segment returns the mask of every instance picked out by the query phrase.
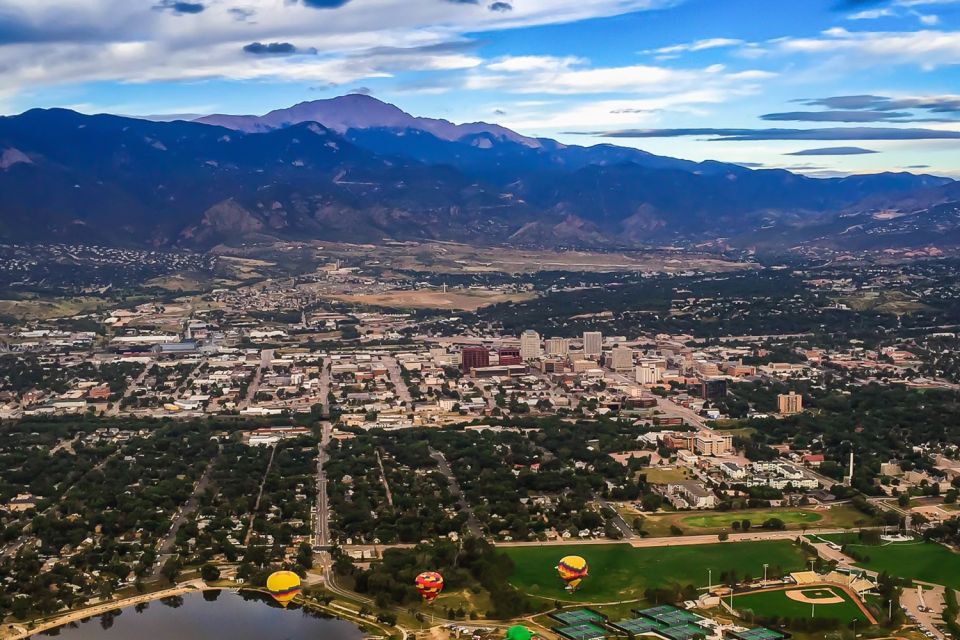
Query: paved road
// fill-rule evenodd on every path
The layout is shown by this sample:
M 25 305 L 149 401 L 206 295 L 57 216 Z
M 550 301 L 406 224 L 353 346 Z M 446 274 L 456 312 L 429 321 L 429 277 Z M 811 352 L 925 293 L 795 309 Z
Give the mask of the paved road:
M 430 456 L 437 462 L 440 472 L 447 477 L 450 493 L 458 500 L 459 511 L 467 516 L 467 529 L 471 536 L 478 537 L 483 537 L 483 529 L 464 497 L 458 482 L 447 460 L 442 452 L 429 448 Z
M 319 394 L 321 399 L 322 407 L 322 417 L 329 418 L 331 410 L 329 399 L 331 388 L 331 375 L 330 368 L 331 364 L 328 360 L 324 358 L 321 363 Z
M 192 494 L 185 505 L 179 508 L 175 513 L 170 530 L 160 542 L 157 549 L 158 553 L 157 559 L 152 572 L 152 579 L 158 579 L 164 563 L 175 554 L 171 553 L 179 530 L 192 516 L 197 510 L 200 496 L 210 484 L 210 474 L 217 461 L 218 454 L 210 462 L 195 486 Z
M 270 349 L 265 349 L 261 351 L 261 360 L 252 380 L 248 388 L 247 396 L 241 401 L 239 408 L 243 409 L 247 407 L 253 402 L 260 385 L 264 371 L 268 370 L 271 366 L 274 354 L 274 350 Z
M 626 522 L 618 510 L 605 499 L 595 494 L 595 499 L 602 508 L 606 508 L 612 510 L 615 515 L 611 520 L 616 527 L 621 531 L 624 540 L 630 541 L 635 537 L 635 533 L 631 527 Z
M 318 446 L 317 467 L 317 503 L 315 511 L 315 525 L 314 529 L 315 537 L 314 544 L 316 548 L 321 549 L 329 546 L 329 508 L 327 494 L 327 479 L 324 465 L 328 457 L 326 450 L 330 440 L 332 427 L 330 423 L 326 422 L 321 425 L 322 432 L 321 441 Z M 327 555 L 326 551 L 321 552 Z
M 395 391 L 399 399 L 406 403 L 407 410 L 412 410 L 413 400 L 408 388 L 401 375 L 398 361 L 393 356 L 384 356 L 380 358 L 382 362 L 387 368 L 390 380 L 395 386 Z
M 256 501 L 251 511 L 246 534 L 244 540 L 244 546 L 248 546 L 253 532 L 253 526 L 262 498 L 267 477 L 272 467 L 277 447 L 274 445 L 271 449 L 270 457 L 262 479 L 260 485 Z
M 381 454 L 379 449 L 376 450 L 376 455 L 381 477 L 382 484 L 384 488 L 388 505 L 392 508 L 393 506 L 393 498 L 390 486 L 387 480 Z
M 143 371 L 128 385 L 123 394 L 121 399 L 115 402 L 107 412 L 107 416 L 114 417 L 120 414 L 122 401 L 131 396 L 134 391 L 138 389 L 148 375 L 150 369 L 153 365 L 155 361 L 151 361 L 145 365 Z
M 923 604 L 927 611 L 920 611 L 921 601 L 920 596 L 916 588 L 904 587 L 900 602 L 906 611 L 913 616 L 922 630 L 932 632 L 938 639 L 945 640 L 945 635 L 936 627 L 944 623 L 942 613 L 945 609 L 945 588 L 940 586 L 923 588 Z
M 720 542 L 716 534 L 650 538 L 636 537 L 630 540 L 618 541 L 605 538 L 584 540 L 576 539 L 553 540 L 544 542 L 536 541 L 527 541 L 493 542 L 498 547 L 532 547 L 578 545 L 588 546 L 593 545 L 628 544 L 635 548 L 650 548 L 714 544 L 725 544 L 750 541 L 784 540 L 793 541 L 804 535 L 819 534 L 835 534 L 850 531 L 842 529 L 816 529 L 805 532 L 797 531 L 762 531 L 746 533 L 730 534 L 727 542 Z M 369 551 L 375 548 L 380 552 L 390 548 L 413 548 L 414 544 L 382 544 L 378 545 L 357 545 L 343 546 L 345 550 Z

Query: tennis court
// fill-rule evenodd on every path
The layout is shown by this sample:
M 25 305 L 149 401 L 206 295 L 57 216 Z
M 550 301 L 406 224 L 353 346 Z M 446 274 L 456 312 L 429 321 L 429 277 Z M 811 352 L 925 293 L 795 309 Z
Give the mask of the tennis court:
M 729 636 L 735 640 L 782 640 L 787 637 L 783 634 L 767 628 L 760 627 L 760 628 L 751 629 L 746 631 L 734 632 L 730 632 Z
M 555 620 L 570 626 L 590 623 L 596 623 L 603 624 L 605 620 L 604 616 L 590 609 L 582 608 L 550 614 Z
M 702 618 L 697 615 L 670 605 L 663 605 L 642 610 L 635 611 L 640 616 L 652 619 L 666 626 L 679 626 L 698 621 Z
M 634 618 L 613 623 L 609 623 L 611 627 L 619 631 L 628 635 L 639 635 L 644 633 L 648 633 L 652 631 L 659 631 L 666 626 L 654 620 L 646 618 Z
M 657 631 L 657 633 L 671 640 L 690 640 L 696 637 L 704 637 L 708 635 L 708 630 L 698 625 L 692 624 L 682 624 L 684 625 L 668 627 Z
M 555 632 L 571 640 L 596 640 L 600 638 L 604 638 L 607 634 L 603 628 L 591 623 L 580 624 L 554 628 Z

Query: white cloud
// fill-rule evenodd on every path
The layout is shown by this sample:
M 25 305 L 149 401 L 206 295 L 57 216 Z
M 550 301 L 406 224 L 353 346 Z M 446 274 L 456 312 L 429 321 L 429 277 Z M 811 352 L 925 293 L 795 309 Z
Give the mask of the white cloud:
M 650 65 L 634 65 L 615 67 L 590 67 L 585 59 L 571 57 L 525 56 L 503 58 L 476 69 L 467 78 L 465 88 L 477 90 L 498 90 L 515 93 L 556 94 L 561 95 L 613 93 L 650 94 L 670 93 L 698 87 L 757 81 L 773 77 L 772 73 L 754 70 L 725 74 L 725 67 L 718 64 L 699 69 L 683 69 Z
M 896 15 L 892 9 L 888 8 L 883 8 L 879 9 L 865 10 L 847 16 L 848 19 L 853 20 L 867 20 L 876 19 L 884 17 L 891 17 Z
M 687 52 L 694 52 L 724 47 L 732 47 L 744 44 L 744 40 L 729 38 L 710 38 L 688 43 L 677 44 L 643 52 L 665 55 L 677 54 Z
M 153 10 L 156 2 L 117 0 L 0 0 L 0 66 L 6 91 L 22 92 L 59 84 L 95 81 L 145 82 L 157 80 L 228 79 L 270 78 L 340 83 L 390 75 L 403 70 L 454 70 L 475 67 L 482 61 L 468 50 L 428 50 L 427 46 L 463 41 L 465 33 L 566 22 L 670 6 L 684 0 L 527 0 L 515 3 L 512 12 L 489 11 L 484 2 L 476 5 L 435 0 L 354 0 L 337 9 L 316 9 L 289 0 L 242 0 L 243 20 L 238 19 L 236 3 L 229 0 L 190 0 L 204 5 L 203 12 L 187 14 Z M 302 50 L 317 50 L 317 56 L 255 61 L 243 53 L 243 46 L 255 42 L 289 42 Z M 412 51 L 386 55 L 376 52 L 383 47 L 408 48 Z
M 840 68 L 859 67 L 872 67 L 886 65 L 914 65 L 926 70 L 944 66 L 960 64 L 960 32 L 953 31 L 924 30 L 905 32 L 852 32 L 842 28 L 833 28 L 824 31 L 821 37 L 799 38 L 781 38 L 752 49 L 752 54 L 776 52 L 792 54 L 810 54 L 827 57 L 830 64 Z

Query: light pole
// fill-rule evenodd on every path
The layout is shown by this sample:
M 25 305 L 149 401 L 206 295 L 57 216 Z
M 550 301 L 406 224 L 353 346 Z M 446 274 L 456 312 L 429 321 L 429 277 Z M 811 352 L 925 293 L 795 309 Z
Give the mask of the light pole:
M 856 630 L 857 618 L 855 618 L 852 620 L 853 626 L 853 634 L 855 640 L 857 636 Z
M 712 568 L 708 569 L 708 596 L 712 590 Z
M 766 586 L 767 582 L 767 570 L 769 565 L 766 563 L 764 563 L 763 566 L 764 571 L 763 586 Z

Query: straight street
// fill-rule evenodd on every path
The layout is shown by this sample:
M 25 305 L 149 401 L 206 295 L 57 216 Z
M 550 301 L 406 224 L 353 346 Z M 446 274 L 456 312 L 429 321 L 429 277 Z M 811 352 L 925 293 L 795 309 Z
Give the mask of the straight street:
M 478 520 L 469 506 L 464 496 L 457 480 L 448 462 L 442 452 L 429 448 L 430 457 L 435 460 L 441 473 L 447 478 L 450 492 L 458 501 L 459 511 L 467 516 L 467 528 L 470 535 L 478 538 L 483 537 L 483 529 Z
M 151 579 L 158 579 L 162 568 L 167 559 L 173 556 L 172 550 L 175 543 L 177 534 L 182 526 L 189 520 L 196 511 L 199 505 L 199 497 L 206 490 L 210 483 L 210 474 L 219 456 L 219 449 L 218 455 L 208 464 L 201 477 L 196 484 L 193 492 L 185 505 L 176 510 L 170 529 L 166 536 L 159 543 L 157 549 L 158 555 L 151 574 Z

